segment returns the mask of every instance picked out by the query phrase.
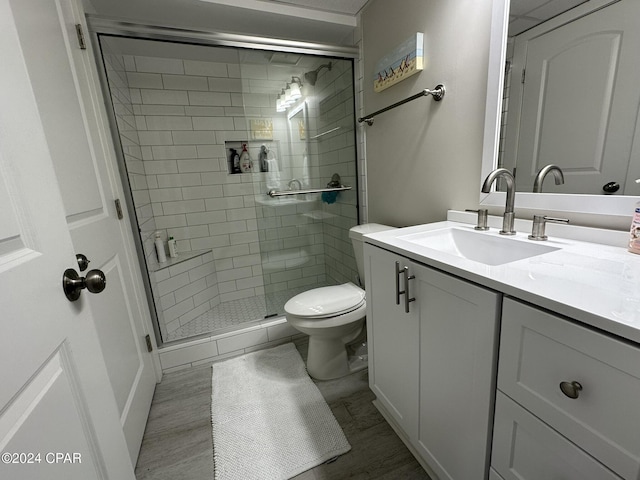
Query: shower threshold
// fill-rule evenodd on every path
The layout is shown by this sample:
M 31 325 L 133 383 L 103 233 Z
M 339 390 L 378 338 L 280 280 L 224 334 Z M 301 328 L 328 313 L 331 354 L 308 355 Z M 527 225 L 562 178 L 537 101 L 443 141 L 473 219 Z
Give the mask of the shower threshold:
M 284 315 L 284 306 L 287 301 L 294 296 L 310 289 L 328 285 L 329 284 L 316 284 L 318 285 L 298 287 L 269 294 L 269 307 L 267 311 L 267 302 L 264 295 L 260 295 L 223 302 L 196 318 L 167 334 L 164 343 L 179 341 L 194 337 L 226 333 L 259 323 L 266 318 L 272 318 L 279 315 Z

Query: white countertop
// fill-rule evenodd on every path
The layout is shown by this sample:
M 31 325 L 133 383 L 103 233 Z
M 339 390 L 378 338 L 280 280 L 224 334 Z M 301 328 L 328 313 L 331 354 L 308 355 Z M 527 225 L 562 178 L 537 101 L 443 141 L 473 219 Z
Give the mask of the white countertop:
M 628 233 L 576 227 L 563 229 L 551 224 L 547 225 L 548 240 L 542 243 L 551 247 L 559 247 L 556 251 L 501 265 L 486 265 L 409 242 L 398 237 L 410 234 L 454 227 L 473 230 L 476 215 L 450 211 L 448 217 L 463 221 L 446 221 L 391 230 L 365 235 L 365 242 L 405 256 L 419 262 L 576 320 L 583 323 L 640 344 L 640 255 L 629 253 L 626 248 Z M 533 242 L 526 237 L 530 232 L 531 221 L 517 221 L 514 241 Z M 477 233 L 484 235 L 498 235 L 499 228 L 492 228 L 488 231 Z M 489 226 L 499 226 L 500 217 L 490 217 Z M 574 240 L 579 238 L 596 239 L 602 243 Z

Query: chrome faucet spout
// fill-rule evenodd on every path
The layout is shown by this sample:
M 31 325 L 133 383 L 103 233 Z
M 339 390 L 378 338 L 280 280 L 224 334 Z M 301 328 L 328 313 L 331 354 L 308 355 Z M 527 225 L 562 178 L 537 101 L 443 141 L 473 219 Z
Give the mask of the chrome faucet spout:
M 553 164 L 549 164 L 541 168 L 538 172 L 535 178 L 533 188 L 533 193 L 540 193 L 542 190 L 542 185 L 545 178 L 547 174 L 552 173 L 554 177 L 556 185 L 564 184 L 564 176 L 562 170 L 558 166 Z
M 500 177 L 504 178 L 507 187 L 505 211 L 503 218 L 503 229 L 498 233 L 505 235 L 513 235 L 516 233 L 514 229 L 514 216 L 515 194 L 515 180 L 512 173 L 508 170 L 504 168 L 499 168 L 492 171 L 486 178 L 481 189 L 483 193 L 490 193 L 493 182 Z

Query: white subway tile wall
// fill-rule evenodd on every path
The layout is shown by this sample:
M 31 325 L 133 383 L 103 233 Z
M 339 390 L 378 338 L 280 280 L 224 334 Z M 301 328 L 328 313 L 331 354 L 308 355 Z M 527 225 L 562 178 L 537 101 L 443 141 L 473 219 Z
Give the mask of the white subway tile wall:
M 313 187 L 324 187 L 335 173 L 340 174 L 343 183 L 353 185 L 353 191 L 340 193 L 335 204 L 322 203 L 317 194 L 289 206 L 273 202 L 266 195 L 268 174 L 260 173 L 257 161 L 261 143 L 265 143 L 276 157 L 280 167 L 280 188 L 286 188 L 290 178 L 303 179 L 302 159 L 294 158 L 286 146 L 290 133 L 286 115 L 274 112 L 276 88 L 264 88 L 275 75 L 271 66 L 234 64 L 110 54 L 105 56 L 112 96 L 146 256 L 154 281 L 154 293 L 164 339 L 209 308 L 222 303 L 300 287 L 355 281 L 356 267 L 347 230 L 358 220 L 353 94 L 351 62 L 334 60 L 332 71 L 322 70 L 312 94 L 308 97 L 309 131 L 303 134 L 313 136 L 336 127 L 341 129 L 308 143 L 306 183 Z M 210 252 L 211 259 L 196 267 L 186 276 L 172 267 L 168 275 L 158 268 L 153 245 L 153 233 L 160 229 L 164 242 L 170 236 L 176 237 L 179 254 L 205 250 Z M 228 147 L 240 148 L 248 140 L 255 173 L 230 174 L 228 170 Z M 251 141 L 250 120 L 267 119 L 273 122 L 273 140 Z
M 105 68 L 109 81 L 110 91 L 123 154 L 127 168 L 127 174 L 134 203 L 135 211 L 142 242 L 142 246 L 148 269 L 155 269 L 158 264 L 154 246 L 154 233 L 157 229 L 155 213 L 151 199 L 149 181 L 144 165 L 144 157 L 143 148 L 140 143 L 138 132 L 140 125 L 136 120 L 128 77 L 127 66 L 132 64 L 132 58 L 126 58 L 109 50 L 109 45 L 105 43 L 103 47 L 103 55 Z M 156 309 L 160 331 L 164 338 L 168 333 L 164 316 L 165 307 L 160 301 L 160 297 L 153 288 L 154 302 L 160 307 Z M 142 82 L 145 77 L 135 77 L 133 81 Z M 173 305 L 166 305 L 167 309 Z
M 170 338 L 171 334 L 188 323 L 196 319 L 220 303 L 219 289 L 213 254 L 209 251 L 199 254 L 191 253 L 185 257 L 196 255 L 188 259 L 160 269 L 154 273 L 154 288 L 157 292 L 163 313 L 166 334 L 165 338 Z

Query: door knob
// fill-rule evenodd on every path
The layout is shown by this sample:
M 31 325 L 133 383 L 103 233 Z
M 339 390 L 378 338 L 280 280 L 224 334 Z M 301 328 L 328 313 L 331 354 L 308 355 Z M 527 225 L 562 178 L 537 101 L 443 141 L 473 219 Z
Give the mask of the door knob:
M 85 277 L 80 277 L 78 273 L 73 269 L 66 269 L 63 275 L 63 288 L 65 295 L 69 301 L 76 301 L 80 296 L 82 290 L 86 288 L 90 293 L 100 293 L 106 288 L 106 279 L 105 275 L 102 271 L 95 269 L 88 272 Z
M 618 182 L 612 181 L 613 182 L 609 182 L 604 185 L 603 184 L 602 190 L 606 193 L 613 193 L 617 192 L 620 188 L 620 184 Z

